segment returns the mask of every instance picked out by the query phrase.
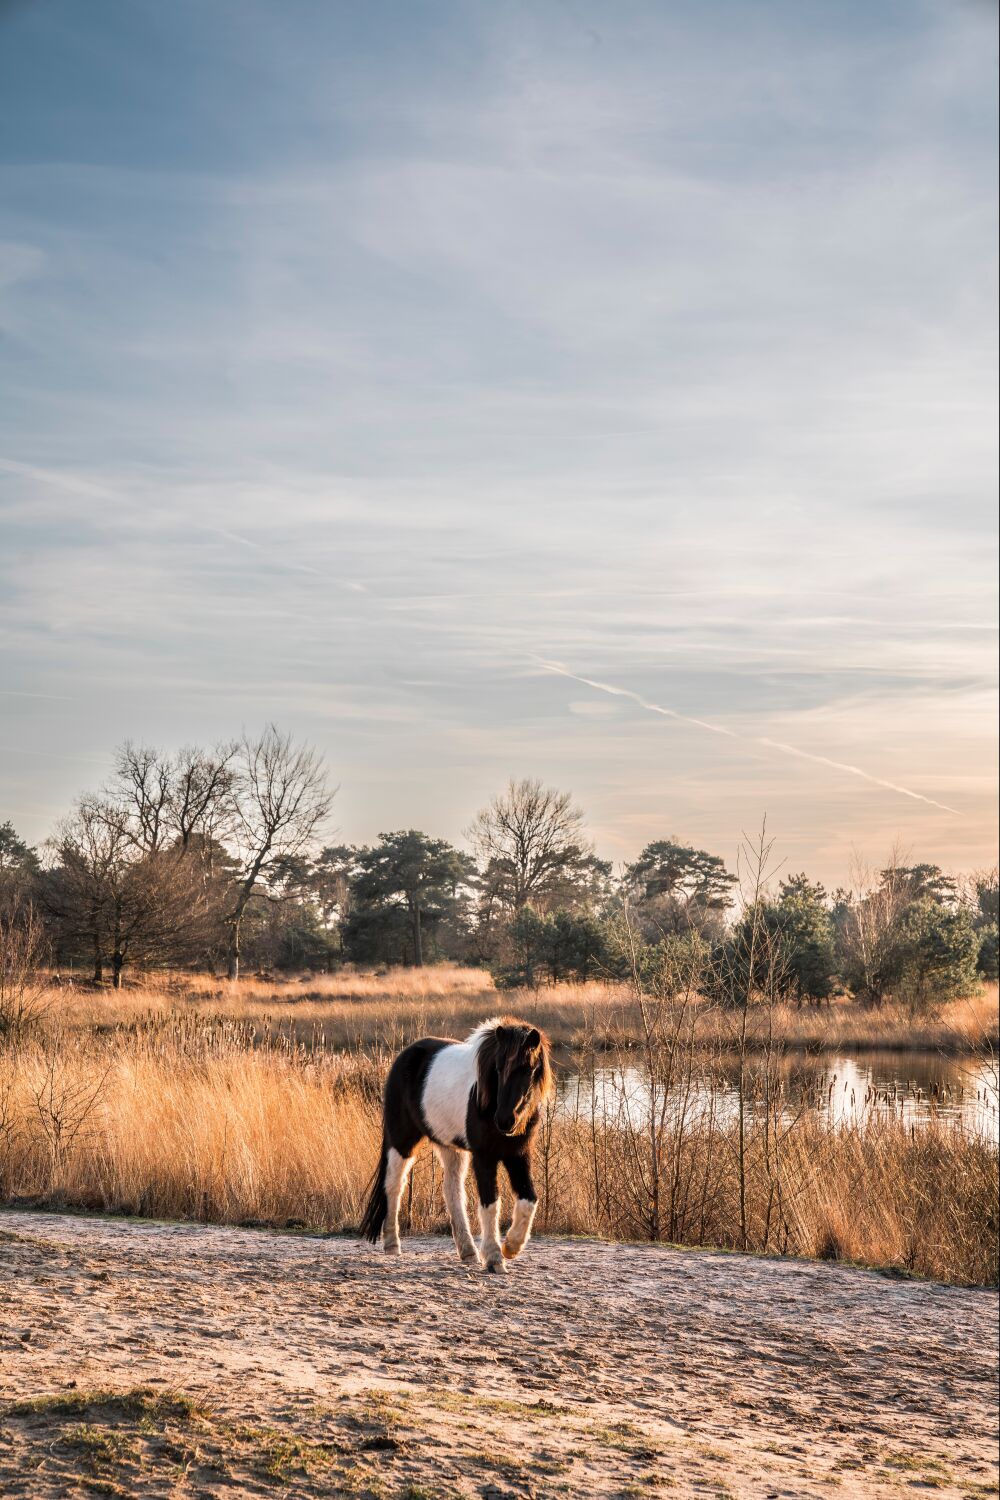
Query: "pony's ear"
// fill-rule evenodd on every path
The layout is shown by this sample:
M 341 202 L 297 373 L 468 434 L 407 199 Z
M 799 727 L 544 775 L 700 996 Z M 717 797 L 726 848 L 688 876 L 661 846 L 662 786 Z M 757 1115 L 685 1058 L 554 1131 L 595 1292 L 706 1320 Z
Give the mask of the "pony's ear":
M 537 1029 L 532 1028 L 529 1033 L 526 1040 L 526 1044 L 530 1051 L 534 1051 L 541 1045 L 541 1037 L 540 1033 Z

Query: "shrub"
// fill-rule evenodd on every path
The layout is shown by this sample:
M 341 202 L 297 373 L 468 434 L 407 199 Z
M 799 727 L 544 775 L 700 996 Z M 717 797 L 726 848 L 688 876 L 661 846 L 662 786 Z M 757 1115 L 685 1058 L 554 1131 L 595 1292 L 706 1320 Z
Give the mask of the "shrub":
M 969 914 L 961 908 L 952 910 L 926 897 L 912 903 L 902 919 L 897 954 L 897 992 L 907 1003 L 913 1012 L 930 1010 L 974 987 L 977 979 L 976 967 L 980 951 L 980 938 Z
M 541 915 L 529 906 L 518 913 L 511 926 L 511 937 L 515 946 L 516 962 L 493 970 L 494 981 L 501 989 L 536 984 L 541 976 L 556 982 L 569 979 L 584 981 L 601 972 L 607 955 L 607 940 L 601 924 L 592 916 L 561 910 L 551 915 Z
M 0 1042 L 17 1041 L 34 1026 L 43 1008 L 41 967 L 45 950 L 43 930 L 33 906 L 15 897 L 7 903 L 0 902 Z
M 709 943 L 696 931 L 665 936 L 658 943 L 645 945 L 638 951 L 636 961 L 639 979 L 644 990 L 657 999 L 671 999 L 682 994 L 696 991 L 703 985 L 711 951 Z
M 769 928 L 780 947 L 782 959 L 781 986 L 783 992 L 798 1002 L 805 1000 L 819 1001 L 828 998 L 834 987 L 836 976 L 836 954 L 833 922 L 822 887 L 810 885 L 803 875 L 782 884 L 779 902 L 765 913 Z
M 995 983 L 1000 977 L 1000 930 L 995 922 L 978 929 L 979 947 L 976 967 L 981 978 Z
M 715 998 L 724 1003 L 739 1003 L 753 995 L 799 1003 L 806 999 L 817 1001 L 828 997 L 834 986 L 836 967 L 833 929 L 830 914 L 813 893 L 797 889 L 791 894 L 784 893 L 779 901 L 762 901 L 745 912 L 713 954 L 711 989 Z

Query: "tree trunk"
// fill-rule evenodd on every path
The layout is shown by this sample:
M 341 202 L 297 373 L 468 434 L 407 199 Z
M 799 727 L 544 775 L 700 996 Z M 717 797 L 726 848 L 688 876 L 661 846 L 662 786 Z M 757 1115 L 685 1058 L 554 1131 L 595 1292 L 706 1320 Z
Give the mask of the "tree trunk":
M 103 984 L 103 960 L 99 935 L 96 931 L 93 935 L 94 977 L 94 984 Z
M 230 925 L 230 934 L 228 956 L 227 977 L 231 980 L 238 980 L 239 976 L 240 950 L 240 919 L 238 918 Z
M 415 903 L 413 909 L 413 925 L 414 959 L 415 966 L 423 966 L 422 936 L 419 904 Z
M 230 934 L 229 939 L 227 977 L 232 980 L 238 980 L 240 963 L 240 931 L 242 918 L 251 899 L 264 858 L 264 850 L 254 863 L 239 889 L 236 901 L 228 920 Z
M 112 966 L 112 980 L 114 989 L 120 989 L 122 984 L 122 971 L 124 964 L 123 935 L 122 928 L 122 904 L 120 898 L 116 898 L 114 908 Z

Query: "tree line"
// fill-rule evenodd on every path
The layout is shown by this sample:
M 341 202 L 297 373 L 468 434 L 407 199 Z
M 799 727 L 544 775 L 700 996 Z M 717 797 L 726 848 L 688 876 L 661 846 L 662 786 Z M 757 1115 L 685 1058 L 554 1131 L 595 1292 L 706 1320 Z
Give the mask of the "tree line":
M 831 892 L 799 873 L 748 896 L 721 857 L 669 838 L 650 841 L 635 861 L 618 872 L 598 857 L 572 796 L 530 779 L 512 781 L 477 814 L 467 831 L 468 852 L 414 829 L 383 833 L 372 846 L 325 844 L 333 798 L 322 759 L 272 725 L 257 736 L 169 753 L 127 741 L 116 754 L 112 775 L 99 791 L 83 795 L 40 850 L 25 844 L 10 821 L 0 825 L 0 927 L 9 934 L 30 924 L 55 968 L 118 986 L 130 968 L 204 966 L 238 978 L 245 964 L 258 971 L 327 970 L 341 964 L 416 965 L 447 960 L 486 966 L 504 986 L 661 972 L 665 966 L 727 977 L 719 994 L 764 988 L 796 1003 L 823 1001 L 841 989 L 872 1005 L 904 994 L 912 1005 L 928 1006 L 997 975 L 997 871 L 960 878 L 894 856 L 881 871 L 855 871 L 851 887 Z

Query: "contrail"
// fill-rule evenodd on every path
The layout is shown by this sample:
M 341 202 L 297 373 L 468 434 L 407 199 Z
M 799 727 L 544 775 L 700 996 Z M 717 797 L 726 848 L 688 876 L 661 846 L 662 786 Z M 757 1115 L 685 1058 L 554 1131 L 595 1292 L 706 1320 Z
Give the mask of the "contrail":
M 98 498 L 119 499 L 117 492 L 105 486 L 81 477 L 71 472 L 55 471 L 0 457 L 0 470 L 32 479 L 39 483 L 48 484 L 78 494 L 88 495 Z
M 113 500 L 133 508 L 135 504 L 133 497 L 119 489 L 94 482 L 68 471 L 57 471 L 0 457 L 0 471 L 28 478 L 72 493 Z M 367 593 L 366 585 L 359 581 L 331 578 L 319 569 L 275 555 L 273 547 L 256 542 L 240 534 L 206 522 L 191 519 L 188 524 L 192 530 L 205 534 L 216 535 L 267 556 L 273 565 L 288 571 L 307 574 L 321 578 L 352 592 Z M 162 516 L 168 513 L 161 507 L 152 514 Z
M 10 689 L 0 689 L 0 696 L 15 696 L 23 698 L 53 701 L 73 702 L 77 700 L 67 695 L 59 695 L 44 693 L 36 693 Z
M 227 540 L 235 542 L 249 549 L 267 556 L 272 562 L 289 571 L 304 573 L 319 577 L 325 576 L 318 569 L 302 564 L 291 562 L 274 556 L 274 549 L 267 547 L 240 534 L 221 527 L 204 523 L 195 523 L 197 529 L 203 532 L 219 536 Z
M 738 734 L 734 731 L 653 703 L 631 690 L 582 676 L 570 671 L 560 663 L 532 656 L 544 669 L 605 693 L 629 699 L 648 711 L 736 740 L 762 745 L 783 754 L 807 760 L 855 776 L 872 784 L 922 802 L 959 817 L 959 811 L 936 800 L 886 779 L 877 777 L 858 767 L 837 761 L 764 736 Z

